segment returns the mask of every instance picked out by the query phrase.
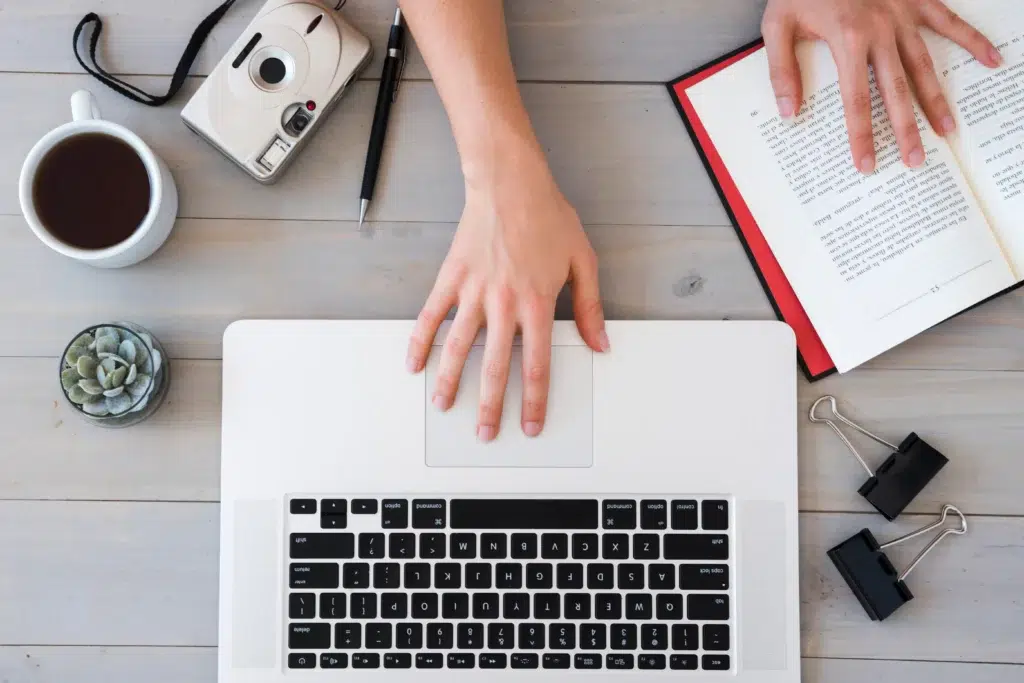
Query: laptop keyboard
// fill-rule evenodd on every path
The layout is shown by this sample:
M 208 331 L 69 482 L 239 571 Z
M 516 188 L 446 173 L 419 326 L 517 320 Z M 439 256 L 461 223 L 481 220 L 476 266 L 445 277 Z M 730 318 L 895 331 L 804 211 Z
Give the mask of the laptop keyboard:
M 294 497 L 287 501 L 286 665 L 290 669 L 535 669 L 691 671 L 731 671 L 736 608 L 730 592 L 730 507 L 726 499 L 651 497 L 365 497 L 339 495 L 330 497 Z

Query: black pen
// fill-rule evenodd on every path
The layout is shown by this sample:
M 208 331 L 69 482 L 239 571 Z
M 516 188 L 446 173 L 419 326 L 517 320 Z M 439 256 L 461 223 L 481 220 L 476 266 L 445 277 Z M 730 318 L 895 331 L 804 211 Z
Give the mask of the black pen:
M 406 57 L 405 50 L 405 31 L 402 21 L 401 9 L 397 9 L 389 37 L 387 53 L 384 63 L 367 154 L 360 197 L 360 208 L 359 225 L 363 224 L 369 205 L 372 199 L 385 140 L 388 121 L 392 105 L 396 98 L 401 79 Z

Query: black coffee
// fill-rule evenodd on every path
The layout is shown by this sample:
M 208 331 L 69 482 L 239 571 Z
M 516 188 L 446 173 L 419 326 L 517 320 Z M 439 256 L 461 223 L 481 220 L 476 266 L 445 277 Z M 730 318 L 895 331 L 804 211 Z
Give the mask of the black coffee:
M 59 240 L 73 247 L 96 250 L 106 248 L 125 241 L 140 226 L 149 210 L 151 190 L 146 167 L 135 150 L 120 139 L 101 133 L 86 133 L 72 136 L 59 143 L 46 154 L 38 167 L 33 186 L 33 197 L 36 211 L 44 227 Z

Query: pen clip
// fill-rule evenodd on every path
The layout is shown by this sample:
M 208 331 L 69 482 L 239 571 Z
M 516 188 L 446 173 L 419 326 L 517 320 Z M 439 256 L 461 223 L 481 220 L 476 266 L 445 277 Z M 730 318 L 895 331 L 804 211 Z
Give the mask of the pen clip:
M 402 82 L 408 54 L 407 49 L 402 49 L 402 59 L 397 76 L 396 84 L 392 96 L 392 103 L 396 103 L 398 92 Z

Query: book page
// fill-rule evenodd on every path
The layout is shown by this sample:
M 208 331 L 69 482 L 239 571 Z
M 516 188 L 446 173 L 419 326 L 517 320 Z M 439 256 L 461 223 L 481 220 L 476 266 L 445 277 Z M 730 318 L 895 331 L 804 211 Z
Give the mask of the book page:
M 779 118 L 763 49 L 687 90 L 688 96 L 838 369 L 844 373 L 1014 283 L 1014 276 L 949 146 L 918 117 L 927 156 L 926 167 L 910 171 L 903 164 L 880 94 L 872 83 L 873 110 L 878 161 L 875 173 L 863 177 L 852 163 L 835 62 L 824 43 L 802 43 L 798 52 L 803 69 L 805 100 L 800 117 L 792 125 Z
M 949 4 L 982 31 L 1000 48 L 1005 64 L 995 71 L 979 63 L 959 46 L 936 36 L 928 36 L 929 47 L 935 58 L 937 70 L 958 121 L 958 134 L 950 138 L 950 143 L 1019 280 L 1024 279 L 1024 10 L 1019 0 L 959 0 Z

